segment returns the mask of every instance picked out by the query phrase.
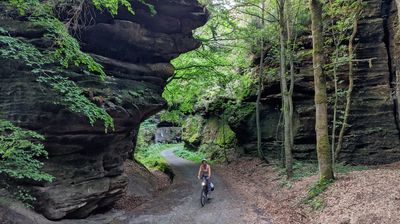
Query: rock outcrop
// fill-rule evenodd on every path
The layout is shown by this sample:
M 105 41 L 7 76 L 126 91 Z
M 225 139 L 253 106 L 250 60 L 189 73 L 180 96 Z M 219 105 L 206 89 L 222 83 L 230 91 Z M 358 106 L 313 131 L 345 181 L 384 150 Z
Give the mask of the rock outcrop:
M 45 146 L 49 154 L 49 159 L 45 161 L 45 171 L 56 177 L 52 183 L 40 184 L 29 183 L 37 200 L 36 209 L 50 219 L 75 218 L 84 218 L 94 211 L 110 206 L 123 195 L 127 182 L 123 169 L 123 163 L 134 148 L 134 142 L 140 122 L 159 111 L 166 105 L 161 96 L 167 78 L 175 71 L 169 61 L 182 53 L 198 48 L 201 43 L 193 38 L 192 30 L 204 24 L 208 16 L 204 8 L 195 0 L 145 0 L 156 8 L 157 14 L 151 15 L 148 8 L 137 1 L 132 1 L 136 15 L 130 14 L 127 9 L 121 8 L 115 17 L 96 10 L 93 23 L 80 32 L 81 45 L 83 50 L 93 55 L 96 60 L 103 65 L 108 76 L 105 82 L 101 82 L 97 76 L 89 74 L 80 74 L 76 71 L 65 71 L 67 75 L 82 87 L 89 96 L 105 98 L 104 106 L 114 120 L 116 130 L 105 133 L 103 124 L 99 121 L 92 127 L 84 116 L 71 112 L 62 106 L 53 104 L 54 94 L 50 91 L 42 88 L 27 68 L 19 64 L 0 61 L 0 117 L 10 120 L 22 127 L 37 131 L 46 137 Z M 11 35 L 34 43 L 41 43 L 46 31 L 37 29 L 26 21 L 0 15 L 0 24 L 9 28 Z
M 358 29 L 355 46 L 356 46 L 356 59 L 373 59 L 371 68 L 368 61 L 355 63 L 354 86 L 349 122 L 350 126 L 345 133 L 343 149 L 339 159 L 350 163 L 365 164 L 387 163 L 400 160 L 399 123 L 399 110 L 397 96 L 399 90 L 396 90 L 396 76 L 400 71 L 398 24 L 399 21 L 395 1 L 389 0 L 365 0 L 362 19 L 358 23 Z M 295 157 L 299 159 L 306 159 L 315 158 L 315 133 L 314 129 L 315 117 L 312 62 L 312 58 L 305 58 L 297 67 L 294 101 L 295 107 Z M 266 86 L 262 96 L 263 102 L 262 120 L 263 138 L 265 147 L 275 152 L 280 152 L 280 145 L 272 142 L 282 141 L 281 128 L 277 125 L 281 125 L 280 112 L 281 103 L 279 81 L 270 81 Z M 239 124 L 235 124 L 234 130 L 237 134 L 239 143 L 246 149 L 254 149 L 256 139 L 255 130 L 255 114 L 250 114 Z M 343 67 L 340 72 L 340 79 L 345 81 L 339 88 L 346 90 L 348 85 L 347 68 Z M 303 46 L 307 49 L 311 49 L 311 39 L 307 40 Z M 333 93 L 333 83 L 329 80 L 328 87 L 328 92 Z M 341 106 L 340 110 L 344 110 L 344 102 L 340 101 Z

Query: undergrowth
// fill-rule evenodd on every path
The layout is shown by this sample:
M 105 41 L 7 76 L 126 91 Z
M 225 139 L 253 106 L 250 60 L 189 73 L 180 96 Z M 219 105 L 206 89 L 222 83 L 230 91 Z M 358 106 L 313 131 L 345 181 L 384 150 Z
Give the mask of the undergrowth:
M 176 147 L 174 151 L 175 155 L 176 155 L 180 157 L 188 160 L 193 161 L 197 163 L 200 163 L 203 158 L 205 158 L 205 154 L 203 152 L 197 151 L 192 151 L 185 149 L 184 145 L 182 144 L 180 144 L 180 145 Z
M 143 164 L 145 166 L 149 169 L 154 170 L 158 170 L 162 172 L 167 173 L 171 170 L 170 169 L 165 159 L 162 157 L 161 152 L 168 148 L 178 147 L 177 146 L 176 144 L 153 144 L 146 147 L 138 148 L 136 151 L 134 156 L 136 160 Z
M 323 198 L 319 197 L 318 196 L 327 190 L 327 188 L 334 182 L 331 180 L 325 180 L 323 181 L 319 181 L 316 183 L 309 189 L 307 197 L 303 200 L 303 203 L 308 205 L 314 210 L 320 210 L 325 206 L 325 202 Z

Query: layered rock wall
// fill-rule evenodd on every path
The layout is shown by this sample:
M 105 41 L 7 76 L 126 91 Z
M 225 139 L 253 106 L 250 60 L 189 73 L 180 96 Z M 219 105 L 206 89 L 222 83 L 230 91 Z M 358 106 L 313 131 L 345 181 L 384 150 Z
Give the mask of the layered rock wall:
M 14 61 L 0 61 L 0 117 L 10 120 L 19 126 L 36 131 L 46 136 L 45 146 L 49 154 L 49 159 L 45 161 L 45 170 L 56 177 L 52 183 L 30 185 L 37 200 L 36 208 L 49 219 L 74 218 L 84 218 L 94 211 L 112 205 L 124 192 L 127 182 L 123 169 L 123 163 L 134 149 L 134 142 L 140 122 L 163 108 L 165 103 L 161 96 L 166 80 L 175 71 L 169 61 L 182 53 L 196 48 L 201 44 L 192 37 L 192 30 L 204 24 L 207 19 L 207 11 L 195 0 L 151 0 L 145 1 L 155 6 L 156 14 L 152 15 L 147 7 L 136 1 L 132 1 L 136 14 L 132 15 L 122 8 L 115 17 L 96 10 L 92 24 L 80 32 L 81 47 L 103 65 L 108 76 L 105 82 L 100 81 L 96 75 L 86 74 L 71 70 L 65 71 L 66 75 L 80 85 L 91 98 L 101 97 L 105 99 L 103 106 L 114 119 L 115 131 L 104 132 L 104 125 L 99 121 L 92 127 L 85 116 L 71 112 L 62 106 L 54 105 L 55 94 L 42 87 L 28 68 Z M 23 18 L 17 17 L 10 17 L 0 12 L 0 25 L 7 28 L 13 36 L 35 44 L 45 43 L 45 30 L 35 27 Z
M 356 59 L 373 59 L 371 67 L 368 61 L 355 63 L 354 86 L 349 122 L 350 126 L 345 133 L 343 149 L 340 157 L 342 161 L 359 164 L 360 163 L 367 164 L 386 163 L 400 160 L 399 123 L 399 111 L 396 86 L 396 74 L 400 74 L 400 70 L 398 26 L 399 21 L 395 1 L 389 0 L 365 0 L 362 18 L 358 23 L 358 29 L 355 46 L 356 50 Z M 306 159 L 315 158 L 315 114 L 313 84 L 312 57 L 304 59 L 298 64 L 294 94 L 295 114 L 295 157 L 299 159 Z M 281 102 L 279 81 L 269 81 L 262 95 L 263 103 L 262 119 L 264 148 L 271 150 L 271 153 L 279 153 L 282 139 L 282 120 L 280 112 Z M 255 130 L 255 115 L 251 114 L 235 128 L 239 143 L 246 149 L 254 149 L 256 140 Z M 339 79 L 344 81 L 339 87 L 347 91 L 348 85 L 347 66 L 340 69 Z M 328 93 L 333 95 L 333 82 L 329 79 L 328 86 Z M 305 41 L 305 49 L 311 50 L 311 38 Z M 341 101 L 339 110 L 344 111 L 344 96 Z M 328 112 L 332 115 L 332 106 Z

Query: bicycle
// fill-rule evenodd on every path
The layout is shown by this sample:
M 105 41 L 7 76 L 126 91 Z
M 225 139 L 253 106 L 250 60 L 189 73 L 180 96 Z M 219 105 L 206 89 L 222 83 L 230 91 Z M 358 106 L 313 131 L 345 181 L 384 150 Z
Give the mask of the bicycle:
M 201 185 L 202 184 L 201 196 L 200 201 L 203 208 L 208 200 L 208 195 L 209 191 L 208 186 L 208 179 L 207 181 L 206 177 L 202 177 L 201 179 L 202 179 Z

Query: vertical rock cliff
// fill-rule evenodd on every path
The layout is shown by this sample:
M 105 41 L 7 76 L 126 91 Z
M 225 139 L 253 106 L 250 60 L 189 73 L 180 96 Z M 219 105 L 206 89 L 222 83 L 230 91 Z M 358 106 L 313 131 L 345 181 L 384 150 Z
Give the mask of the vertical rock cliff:
M 399 123 L 398 89 L 396 89 L 396 75 L 400 74 L 398 11 L 394 0 L 364 0 L 363 13 L 358 25 L 358 30 L 355 43 L 356 49 L 355 59 L 372 59 L 370 67 L 369 61 L 355 62 L 354 87 L 349 122 L 350 126 L 345 133 L 343 149 L 340 157 L 343 162 L 368 164 L 387 163 L 400 160 Z M 302 59 L 297 66 L 297 71 L 294 97 L 295 111 L 295 157 L 299 159 L 306 159 L 315 158 L 315 116 L 313 84 L 312 57 Z M 263 140 L 266 148 L 278 153 L 281 147 L 277 144 L 273 144 L 274 141 L 281 141 L 280 112 L 281 103 L 279 82 L 271 81 L 266 85 L 263 95 Z M 256 140 L 255 129 L 255 115 L 251 114 L 235 127 L 239 142 L 245 149 L 252 149 Z M 348 84 L 347 68 L 340 68 L 340 79 L 345 81 L 339 88 L 347 90 Z M 305 38 L 304 45 L 305 49 L 311 49 L 311 42 Z M 329 80 L 328 87 L 331 95 L 333 91 L 333 83 Z M 344 110 L 344 102 L 342 101 L 340 110 Z
M 123 163 L 134 148 L 134 142 L 140 122 L 163 108 L 165 103 L 161 96 L 166 80 L 175 71 L 169 61 L 181 54 L 199 47 L 200 43 L 193 38 L 191 31 L 207 22 L 207 11 L 195 0 L 145 0 L 154 6 L 157 13 L 153 16 L 147 7 L 133 0 L 134 16 L 122 7 L 116 16 L 95 10 L 92 23 L 79 33 L 82 49 L 90 54 L 103 65 L 108 76 L 104 83 L 97 76 L 90 74 L 81 74 L 75 70 L 69 70 L 64 73 L 81 86 L 89 97 L 93 99 L 100 97 L 105 100 L 102 105 L 113 118 L 115 123 L 115 131 L 104 132 L 104 126 L 99 122 L 92 127 L 85 116 L 71 112 L 62 106 L 53 104 L 54 94 L 41 86 L 27 68 L 17 62 L 0 61 L 0 117 L 10 120 L 22 127 L 37 131 L 46 137 L 45 146 L 49 154 L 49 159 L 45 161 L 45 170 L 56 177 L 52 183 L 40 184 L 29 183 L 37 200 L 36 209 L 50 219 L 73 218 L 84 218 L 94 211 L 111 205 L 120 198 L 128 182 L 123 170 Z M 41 46 L 45 43 L 45 30 L 36 27 L 20 17 L 11 17 L 0 13 L 0 25 L 8 28 L 11 35 Z

